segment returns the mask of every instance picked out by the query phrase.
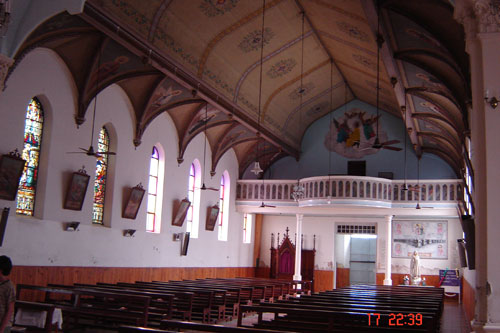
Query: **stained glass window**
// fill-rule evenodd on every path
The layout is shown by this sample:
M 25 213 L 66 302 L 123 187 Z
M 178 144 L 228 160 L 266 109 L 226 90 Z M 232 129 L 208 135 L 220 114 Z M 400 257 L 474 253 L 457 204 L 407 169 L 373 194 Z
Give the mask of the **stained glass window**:
M 96 171 L 94 185 L 94 189 L 93 212 L 92 222 L 98 224 L 103 224 L 105 195 L 108 161 L 108 154 L 102 154 L 97 158 L 96 167 Z M 98 146 L 97 151 L 102 152 L 109 152 L 109 136 L 107 131 L 103 126 L 99 132 L 98 141 Z
M 34 212 L 37 179 L 43 126 L 43 112 L 42 107 L 37 98 L 32 98 L 27 108 L 24 135 L 24 144 L 22 157 L 26 162 L 20 181 L 17 196 L 17 200 L 16 213 L 24 215 L 32 216 Z
M 159 197 L 158 196 L 159 172 L 160 156 L 157 148 L 153 145 L 152 153 L 150 161 L 150 168 L 148 190 L 147 216 L 146 227 L 146 231 L 151 232 L 157 232 L 156 217 L 158 201 Z

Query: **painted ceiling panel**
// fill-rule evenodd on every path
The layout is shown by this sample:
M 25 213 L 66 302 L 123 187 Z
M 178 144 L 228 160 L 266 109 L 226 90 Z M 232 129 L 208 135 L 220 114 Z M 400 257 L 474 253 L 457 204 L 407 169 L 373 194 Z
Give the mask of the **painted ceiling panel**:
M 423 27 L 414 22 L 409 18 L 393 11 L 389 11 L 389 21 L 395 34 L 395 42 L 397 43 L 396 50 L 413 49 L 427 49 L 439 52 L 451 58 L 449 52 L 443 44 L 428 31 Z
M 115 83 L 120 84 L 132 102 L 137 125 L 134 143 L 139 145 L 141 136 L 156 116 L 166 112 L 172 117 L 180 138 L 179 160 L 193 137 L 201 133 L 206 122 L 215 160 L 227 149 L 234 149 L 243 169 L 258 155 L 253 152 L 256 132 L 261 131 L 260 140 L 266 145 L 265 164 L 286 154 L 298 157 L 304 131 L 316 120 L 353 99 L 358 99 L 401 118 L 404 95 L 408 96 L 408 116 L 413 117 L 415 130 L 410 137 L 419 155 L 421 143 L 430 151 L 438 151 L 427 138 L 429 133 L 441 134 L 443 150 L 452 148 L 454 156 L 461 156 L 460 146 L 468 126 L 466 101 L 470 99 L 468 59 L 464 49 L 463 30 L 453 17 L 453 7 L 440 0 L 411 1 L 379 0 L 381 20 L 377 17 L 376 2 L 365 0 L 266 0 L 265 25 L 262 32 L 262 2 L 246 0 L 149 0 L 145 6 L 143 0 L 87 0 L 84 12 L 79 16 L 59 14 L 41 24 L 26 40 L 16 55 L 17 62 L 33 47 L 46 47 L 56 51 L 70 69 L 78 89 L 79 111 L 77 123 L 85 121 L 86 107 L 97 91 Z M 379 81 L 377 84 L 377 25 L 379 21 L 383 40 L 380 55 Z M 208 102 L 213 117 L 205 119 L 202 108 Z M 262 87 L 260 83 L 262 41 L 263 45 Z M 300 69 L 304 51 L 304 71 Z M 261 98 L 259 119 L 259 95 L 261 90 Z M 381 87 L 377 101 L 377 86 Z M 305 34 L 302 39 L 302 21 Z

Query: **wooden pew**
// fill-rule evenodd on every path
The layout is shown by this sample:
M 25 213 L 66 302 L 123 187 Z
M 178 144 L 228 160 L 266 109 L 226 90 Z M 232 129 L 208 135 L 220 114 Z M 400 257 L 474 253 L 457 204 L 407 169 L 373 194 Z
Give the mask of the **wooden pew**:
M 178 289 L 162 289 L 151 287 L 146 287 L 141 285 L 130 283 L 116 283 L 118 284 L 100 283 L 98 282 L 96 286 L 98 287 L 109 288 L 126 291 L 134 291 L 141 292 L 167 294 L 172 294 L 173 296 L 171 309 L 169 309 L 170 315 L 169 319 L 173 318 L 183 320 L 192 320 L 192 310 L 194 297 L 194 293 L 190 292 L 182 291 L 178 291 Z
M 116 327 L 121 324 L 131 324 L 139 326 L 147 326 L 148 322 L 148 311 L 151 298 L 148 296 L 120 293 L 104 292 L 92 290 L 77 289 L 17 284 L 18 298 L 22 298 L 23 291 L 29 290 L 43 292 L 46 300 L 62 310 L 64 321 L 66 327 L 72 324 L 76 327 Z M 51 297 L 54 295 L 60 295 L 69 296 L 69 299 L 58 299 Z
M 346 311 L 314 310 L 299 308 L 292 308 L 280 307 L 275 304 L 260 305 L 242 305 L 238 320 L 238 327 L 242 327 L 242 313 L 249 311 L 257 312 L 258 316 L 258 323 L 253 326 L 256 328 L 263 329 L 286 330 L 292 330 L 298 332 L 323 332 L 327 331 L 344 332 L 406 332 L 435 332 L 435 330 L 430 330 L 426 327 L 416 326 L 389 326 L 390 316 L 381 313 L 377 324 L 372 316 L 371 321 L 371 325 L 368 321 L 369 316 L 365 313 Z M 271 321 L 263 321 L 263 313 L 274 313 L 275 319 Z
M 433 332 L 439 331 L 440 320 L 444 295 L 441 289 L 430 288 L 421 289 L 384 286 L 355 286 L 309 295 L 303 295 L 272 303 L 263 303 L 251 306 L 246 305 L 241 307 L 238 319 L 238 326 L 240 326 L 242 313 L 246 311 L 257 311 L 259 319 L 255 327 L 273 329 L 292 329 L 303 332 L 319 332 L 332 329 L 345 329 L 359 331 L 410 331 Z M 274 314 L 275 319 L 270 321 L 262 321 L 264 312 Z

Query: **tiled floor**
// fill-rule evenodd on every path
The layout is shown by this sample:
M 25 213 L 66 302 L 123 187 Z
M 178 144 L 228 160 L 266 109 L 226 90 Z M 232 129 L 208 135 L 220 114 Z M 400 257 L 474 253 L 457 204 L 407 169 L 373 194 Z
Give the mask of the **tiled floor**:
M 471 332 L 470 324 L 467 319 L 464 311 L 462 305 L 455 302 L 449 301 L 444 302 L 444 308 L 443 315 L 441 321 L 441 333 L 448 333 Z

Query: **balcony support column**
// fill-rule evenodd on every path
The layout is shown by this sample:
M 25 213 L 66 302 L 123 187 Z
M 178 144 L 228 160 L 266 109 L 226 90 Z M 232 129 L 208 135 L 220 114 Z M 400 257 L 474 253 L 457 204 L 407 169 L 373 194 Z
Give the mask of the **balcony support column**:
M 301 253 L 302 245 L 301 241 L 302 239 L 301 234 L 302 236 L 302 230 L 303 214 L 296 214 L 296 231 L 297 237 L 295 247 L 295 267 L 293 279 L 296 281 L 300 281 L 302 280 L 301 271 Z
M 383 282 L 384 285 L 392 285 L 391 272 L 392 240 L 392 223 L 393 215 L 389 215 L 391 216 L 386 216 L 386 222 L 385 220 L 386 228 L 386 249 L 385 254 L 386 252 L 385 263 L 385 278 Z

